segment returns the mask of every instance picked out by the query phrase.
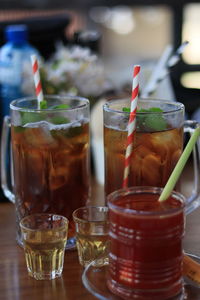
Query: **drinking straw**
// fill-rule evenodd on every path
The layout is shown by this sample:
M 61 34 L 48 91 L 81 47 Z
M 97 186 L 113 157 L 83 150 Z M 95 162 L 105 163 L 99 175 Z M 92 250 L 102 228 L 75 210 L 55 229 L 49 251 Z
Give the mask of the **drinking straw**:
M 150 96 L 150 95 L 154 93 L 158 85 L 169 73 L 169 68 L 173 67 L 176 63 L 177 64 L 180 59 L 180 57 L 183 52 L 185 48 L 189 43 L 187 40 L 180 45 L 172 56 L 171 57 L 172 51 L 172 46 L 168 45 L 165 49 L 161 57 L 158 61 L 153 71 L 147 84 L 144 89 L 141 93 L 141 98 L 146 98 Z
M 123 182 L 123 188 L 126 188 L 128 185 L 128 180 L 130 165 L 130 159 L 132 152 L 134 136 L 136 128 L 136 114 L 138 98 L 139 86 L 139 82 L 138 78 L 139 78 L 140 67 L 139 65 L 135 65 L 133 71 L 133 76 L 132 91 L 131 104 L 129 120 L 128 125 L 128 131 L 127 142 L 125 158 L 125 164 Z
M 154 69 L 147 84 L 144 89 L 141 93 L 141 97 L 144 98 L 146 98 L 156 90 L 157 84 L 158 81 L 163 72 L 163 71 L 166 67 L 167 62 L 172 53 L 172 45 L 167 45 L 163 52 Z
M 38 62 L 36 55 L 31 55 L 32 68 L 33 72 L 35 88 L 35 90 L 38 102 L 38 108 L 40 108 L 40 104 L 44 99 L 42 88 L 40 77 Z
M 170 195 L 179 178 L 180 175 L 190 155 L 197 140 L 200 135 L 200 127 L 199 127 L 197 128 L 196 128 L 192 135 L 183 152 L 177 163 L 166 184 L 159 198 L 160 203 L 161 202 L 166 200 Z
M 175 55 L 172 55 L 170 59 L 168 61 L 167 66 L 168 68 L 172 67 L 176 64 L 177 64 L 180 59 L 180 57 L 182 54 L 185 48 L 189 43 L 188 41 L 184 41 L 178 48 L 174 54 Z

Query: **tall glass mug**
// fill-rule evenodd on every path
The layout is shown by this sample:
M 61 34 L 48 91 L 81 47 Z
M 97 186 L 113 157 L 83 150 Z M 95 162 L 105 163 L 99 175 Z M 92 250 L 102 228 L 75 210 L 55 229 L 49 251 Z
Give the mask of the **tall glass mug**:
M 69 230 L 67 248 L 74 247 L 75 243 L 74 238 L 75 230 L 72 218 L 72 212 L 79 207 L 85 205 L 89 198 L 90 185 L 89 172 L 89 102 L 86 98 L 65 96 L 45 96 L 47 103 L 47 109 L 38 109 L 37 98 L 26 98 L 13 101 L 10 105 L 11 117 L 6 116 L 4 120 L 1 144 L 1 176 L 2 186 L 5 196 L 15 203 L 16 208 L 17 230 L 17 240 L 21 244 L 21 235 L 19 225 L 20 220 L 27 215 L 38 213 L 50 213 L 62 215 L 69 219 Z M 12 184 L 9 183 L 8 176 L 8 166 L 7 148 L 9 141 L 9 128 L 11 124 L 12 172 Z
M 199 124 L 194 121 L 184 121 L 184 105 L 180 103 L 176 102 L 161 100 L 139 99 L 136 120 L 137 128 L 134 137 L 132 154 L 130 160 L 130 168 L 128 182 L 128 186 L 152 186 L 163 187 L 166 183 L 183 150 L 183 133 L 188 132 L 192 133 Z M 127 129 L 129 117 L 129 113 L 126 108 L 130 107 L 130 99 L 120 99 L 107 102 L 103 107 L 104 113 L 104 139 L 105 161 L 105 191 L 106 195 L 122 187 L 125 162 L 125 155 L 127 143 Z M 200 156 L 198 142 L 194 154 L 194 168 L 195 182 L 192 198 L 196 197 L 200 190 L 199 183 L 200 169 L 199 160 Z

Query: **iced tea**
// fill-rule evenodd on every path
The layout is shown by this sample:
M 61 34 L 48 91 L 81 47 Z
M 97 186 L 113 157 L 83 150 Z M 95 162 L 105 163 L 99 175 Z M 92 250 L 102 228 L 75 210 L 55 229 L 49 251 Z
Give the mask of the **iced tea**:
M 65 216 L 69 219 L 69 238 L 74 236 L 74 226 L 72 218 L 72 212 L 79 207 L 85 205 L 89 196 L 89 120 L 82 115 L 76 120 L 70 120 L 70 116 L 66 115 L 64 117 L 60 115 L 57 120 L 59 124 L 55 124 L 55 115 L 59 115 L 55 110 L 54 113 L 48 112 L 42 113 L 44 120 L 19 125 L 14 121 L 11 126 L 12 143 L 14 175 L 14 187 L 17 216 L 18 220 L 27 215 L 38 213 L 54 213 Z M 30 115 L 26 118 L 30 120 Z M 78 108 L 76 113 L 78 116 Z M 45 120 L 46 116 L 49 119 Z
M 182 152 L 183 144 L 183 114 L 181 109 L 176 120 L 175 113 L 173 110 L 170 117 L 170 111 L 164 113 L 160 112 L 151 113 L 147 112 L 142 112 L 137 115 L 137 129 L 134 138 L 133 145 L 133 149 L 130 161 L 130 169 L 128 181 L 128 186 L 154 186 L 163 187 L 167 181 L 172 171 Z M 108 194 L 122 187 L 125 160 L 125 156 L 127 141 L 127 127 L 129 113 L 123 112 L 121 106 L 121 112 L 117 111 L 114 112 L 104 111 L 104 139 L 105 161 L 105 192 Z M 161 104 L 154 101 L 156 103 L 150 103 L 149 105 L 159 106 Z M 128 105 L 125 102 L 122 106 Z

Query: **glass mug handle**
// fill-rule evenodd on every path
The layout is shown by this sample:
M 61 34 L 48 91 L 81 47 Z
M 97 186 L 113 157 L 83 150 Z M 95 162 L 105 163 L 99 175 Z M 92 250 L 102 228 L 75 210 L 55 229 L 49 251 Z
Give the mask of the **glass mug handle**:
M 9 179 L 8 181 L 9 176 L 13 176 L 12 175 L 10 171 L 10 166 L 8 163 L 8 162 L 10 159 L 7 154 L 8 152 L 10 140 L 9 138 L 10 134 L 10 127 L 11 125 L 9 116 L 5 116 L 3 122 L 2 134 L 1 139 L 1 186 L 4 194 L 11 202 L 15 203 L 15 197 L 13 192 L 12 191 L 12 184 L 8 184 Z
M 193 165 L 194 175 L 193 173 L 194 182 L 193 187 L 192 194 L 187 200 L 185 213 L 186 212 L 187 215 L 197 208 L 200 204 L 200 184 L 199 186 L 200 178 L 200 141 L 198 138 L 198 140 L 194 147 L 193 152 Z M 198 122 L 197 121 L 187 120 L 184 123 L 184 133 L 189 133 L 191 136 L 192 134 L 196 128 L 200 126 Z

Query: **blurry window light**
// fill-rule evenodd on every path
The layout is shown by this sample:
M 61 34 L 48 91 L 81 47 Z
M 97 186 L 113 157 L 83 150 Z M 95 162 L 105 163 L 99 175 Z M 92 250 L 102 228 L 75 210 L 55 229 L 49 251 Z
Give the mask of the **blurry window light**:
M 200 4 L 190 4 L 185 7 L 184 12 L 184 19 L 182 35 L 182 39 L 183 41 L 188 40 L 190 44 L 188 46 L 185 50 L 183 54 L 183 58 L 186 63 L 191 64 L 200 64 L 200 12 Z
M 186 88 L 193 88 L 200 89 L 200 72 L 187 72 L 182 75 L 180 81 L 181 79 L 181 84 Z
M 134 29 L 135 25 L 132 12 L 130 8 L 123 6 L 119 6 L 112 9 L 110 18 L 106 21 L 107 27 L 108 27 L 115 31 L 116 33 L 121 34 L 128 34 Z
M 132 9 L 126 6 L 116 6 L 110 9 L 106 7 L 96 7 L 92 8 L 90 12 L 90 16 L 92 20 L 98 23 L 101 23 L 108 28 L 112 29 L 114 31 L 119 34 L 127 34 L 131 33 L 134 29 L 135 27 L 135 23 L 133 14 Z
M 157 8 L 150 6 L 149 7 L 147 6 L 141 10 L 141 15 L 140 13 L 142 20 L 143 18 L 143 22 L 149 23 L 149 24 L 157 26 L 157 25 L 162 24 L 163 20 L 164 21 L 166 13 L 166 9 L 167 10 L 169 9 L 166 7 L 157 7 Z
M 111 14 L 111 9 L 105 6 L 98 6 L 96 7 L 92 7 L 89 12 L 89 15 L 92 20 L 97 23 L 105 23 L 109 18 Z

